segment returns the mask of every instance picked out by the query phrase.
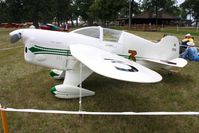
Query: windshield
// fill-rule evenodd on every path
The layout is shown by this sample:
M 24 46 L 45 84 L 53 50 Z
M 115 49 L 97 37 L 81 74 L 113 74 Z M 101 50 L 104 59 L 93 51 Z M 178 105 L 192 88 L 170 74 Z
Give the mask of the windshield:
M 100 38 L 100 28 L 98 27 L 89 27 L 80 29 L 74 31 L 74 33 L 76 33 L 88 36 L 96 38 Z
M 121 35 L 122 31 L 116 30 L 111 29 L 103 28 L 103 40 L 106 41 L 118 42 L 119 39 Z
M 122 31 L 105 28 L 103 28 L 99 26 L 97 27 L 87 27 L 75 30 L 72 32 L 76 33 L 91 37 L 97 38 L 102 40 L 105 41 L 118 42 L 119 39 L 122 33 Z

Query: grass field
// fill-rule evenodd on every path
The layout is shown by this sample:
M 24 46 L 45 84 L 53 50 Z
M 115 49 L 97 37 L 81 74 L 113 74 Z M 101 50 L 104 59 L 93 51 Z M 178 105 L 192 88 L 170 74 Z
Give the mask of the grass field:
M 180 70 L 177 74 L 169 75 L 165 72 L 160 72 L 163 77 L 161 82 L 154 84 L 143 84 L 124 82 L 111 79 L 94 74 L 93 74 L 83 83 L 83 87 L 96 92 L 96 95 L 91 97 L 83 98 L 83 108 L 87 111 L 128 111 L 142 112 L 151 111 L 199 111 L 199 76 L 198 69 L 199 63 L 195 62 L 190 62 L 185 68 Z M 80 116 L 70 115 L 41 114 L 25 113 L 17 113 L 9 112 L 7 115 L 10 133 L 160 133 L 196 133 L 199 129 L 199 116 L 84 116 L 82 119 Z M 25 63 L 23 56 L 23 48 L 14 49 L 5 51 L 0 51 L 0 103 L 8 107 L 19 108 L 51 109 L 66 110 L 78 110 L 78 99 L 70 100 L 63 100 L 55 98 L 54 96 L 50 94 L 50 88 L 55 85 L 63 83 L 53 79 L 48 76 L 49 69 Z M 9 42 L 8 33 L 13 29 L 0 29 L 0 48 L 16 47 L 12 45 Z M 161 38 L 165 32 L 148 32 L 130 31 L 133 33 L 151 40 L 157 40 Z M 170 32 L 181 40 L 183 33 L 176 33 Z M 197 45 L 199 41 L 197 36 L 195 36 L 195 41 Z M 0 132 L 3 132 L 2 125 L 0 125 Z M 21 41 L 19 45 L 22 46 Z
M 198 36 L 199 32 L 199 28 L 198 30 L 197 27 L 177 27 L 179 28 L 175 27 L 167 27 L 165 28 L 161 28 L 161 31 L 166 33 L 170 33 L 177 34 L 175 33 L 179 34 L 184 35 L 188 33 L 192 34 L 194 36 Z

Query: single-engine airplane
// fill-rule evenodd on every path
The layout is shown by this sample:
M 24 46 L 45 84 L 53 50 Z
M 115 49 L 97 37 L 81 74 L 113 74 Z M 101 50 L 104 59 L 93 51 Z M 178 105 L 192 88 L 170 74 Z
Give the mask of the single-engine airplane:
M 165 36 L 158 42 L 153 42 L 132 34 L 122 31 L 105 28 L 98 26 L 93 27 L 88 27 L 82 28 L 69 32 L 69 33 L 36 29 L 19 29 L 10 33 L 11 43 L 14 43 L 21 39 L 25 45 L 24 52 L 24 57 L 27 62 L 46 67 L 53 68 L 50 75 L 57 79 L 64 78 L 63 84 L 57 85 L 51 88 L 51 92 L 58 98 L 78 98 L 80 95 L 80 88 L 81 90 L 81 96 L 90 96 L 96 94 L 94 92 L 77 86 L 94 72 L 107 77 L 124 81 L 144 83 L 154 83 L 162 80 L 162 76 L 151 69 L 162 69 L 160 68 L 168 69 L 172 67 L 183 67 L 187 64 L 186 60 L 179 58 L 179 42 L 177 38 L 173 36 Z

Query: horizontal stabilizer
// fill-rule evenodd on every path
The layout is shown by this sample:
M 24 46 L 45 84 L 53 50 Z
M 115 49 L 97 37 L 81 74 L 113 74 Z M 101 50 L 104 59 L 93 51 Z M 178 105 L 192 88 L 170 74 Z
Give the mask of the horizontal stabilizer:
M 151 62 L 165 65 L 175 67 L 180 67 L 181 68 L 187 65 L 187 61 L 186 60 L 181 58 L 177 58 L 170 60 L 161 60 L 149 59 L 147 58 L 143 60 Z

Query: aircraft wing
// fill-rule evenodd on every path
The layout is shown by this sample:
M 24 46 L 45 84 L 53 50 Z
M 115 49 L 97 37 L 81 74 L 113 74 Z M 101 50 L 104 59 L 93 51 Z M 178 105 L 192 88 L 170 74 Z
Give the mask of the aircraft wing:
M 133 82 L 148 83 L 152 83 L 161 81 L 162 79 L 161 75 L 141 65 L 129 60 L 112 53 L 103 50 L 95 47 L 77 44 L 70 46 L 71 53 L 74 57 L 85 65 L 93 71 L 101 75 L 111 78 L 120 80 Z
M 170 60 L 158 60 L 146 58 L 143 60 L 155 63 L 158 63 L 164 65 L 175 67 L 180 67 L 181 68 L 187 65 L 187 61 L 186 60 L 181 58 L 177 58 Z

